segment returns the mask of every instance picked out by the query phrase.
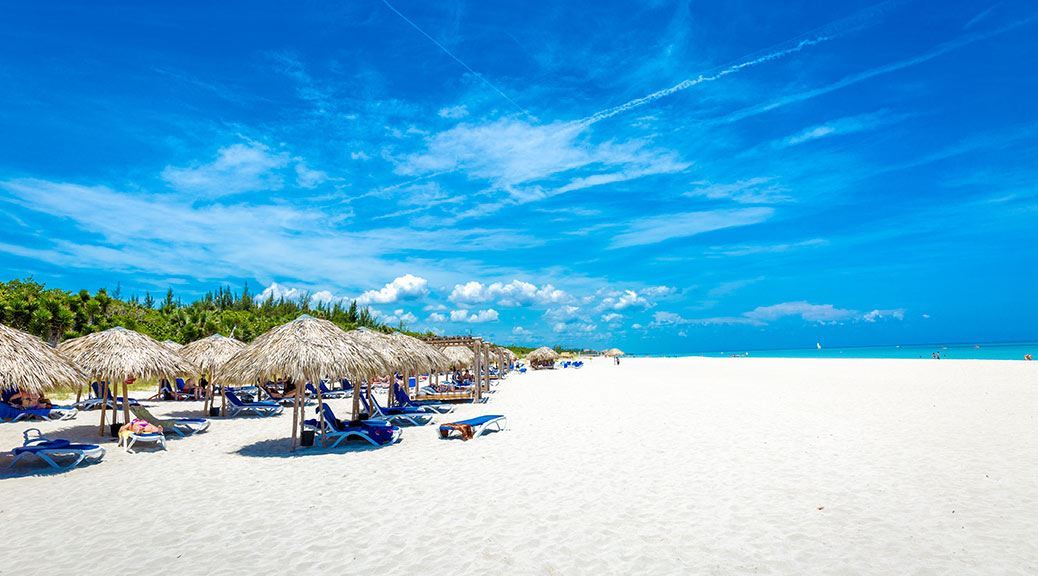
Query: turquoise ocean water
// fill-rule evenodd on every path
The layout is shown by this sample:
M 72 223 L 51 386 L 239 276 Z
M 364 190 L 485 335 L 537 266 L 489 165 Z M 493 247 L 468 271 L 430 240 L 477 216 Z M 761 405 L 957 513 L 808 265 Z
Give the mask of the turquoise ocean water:
M 934 352 L 939 352 L 942 359 L 1023 360 L 1026 353 L 1038 358 L 1038 342 L 1023 343 L 959 344 L 938 344 L 894 346 L 833 347 L 811 348 L 779 350 L 736 350 L 720 352 L 704 352 L 688 354 L 692 356 L 716 357 L 737 355 L 753 357 L 776 358 L 848 358 L 931 359 Z

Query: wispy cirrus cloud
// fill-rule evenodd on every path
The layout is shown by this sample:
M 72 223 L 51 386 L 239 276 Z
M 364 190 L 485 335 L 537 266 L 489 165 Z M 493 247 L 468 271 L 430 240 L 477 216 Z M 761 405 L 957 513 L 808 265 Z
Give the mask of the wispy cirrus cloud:
M 699 197 L 716 200 L 726 199 L 741 204 L 772 204 L 788 202 L 792 199 L 788 194 L 788 188 L 777 183 L 774 178 L 764 177 L 756 177 L 729 183 L 717 183 L 706 181 L 695 182 L 696 188 L 684 193 L 685 197 Z
M 218 150 L 216 159 L 211 162 L 184 167 L 167 166 L 162 172 L 162 178 L 178 191 L 201 194 L 205 196 L 221 196 L 259 190 L 276 190 L 284 187 L 284 176 L 278 171 L 289 164 L 290 156 L 286 153 L 272 152 L 267 146 L 254 142 L 233 144 Z M 299 176 L 309 182 L 316 182 L 317 178 L 309 173 L 304 163 L 303 172 Z
M 619 142 L 593 143 L 585 133 L 585 128 L 573 123 L 560 122 L 538 125 L 508 117 L 481 124 L 462 123 L 428 138 L 422 151 L 397 158 L 397 173 L 408 177 L 459 171 L 469 178 L 487 181 L 493 190 L 505 193 L 513 203 L 523 203 L 582 189 L 655 175 L 681 172 L 689 167 L 675 152 L 650 146 L 648 142 L 636 139 Z M 580 175 L 568 175 L 577 170 L 585 171 Z
M 887 111 L 880 111 L 871 113 L 849 116 L 828 121 L 818 125 L 812 126 L 779 141 L 776 146 L 780 148 L 794 146 L 830 137 L 847 135 L 876 130 L 904 119 L 907 115 L 894 115 Z
M 764 222 L 770 219 L 774 213 L 774 209 L 765 207 L 727 209 L 659 215 L 634 220 L 625 231 L 614 236 L 608 248 L 614 249 L 654 244 L 677 238 L 685 238 L 728 228 L 747 226 Z

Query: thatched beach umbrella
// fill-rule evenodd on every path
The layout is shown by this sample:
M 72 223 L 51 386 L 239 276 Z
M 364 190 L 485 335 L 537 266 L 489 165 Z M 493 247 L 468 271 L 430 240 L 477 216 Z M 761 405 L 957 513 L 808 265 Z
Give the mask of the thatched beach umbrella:
M 416 369 L 417 363 L 399 343 L 389 335 L 362 327 L 348 332 L 349 336 L 368 346 L 384 359 L 385 364 L 393 370 L 408 371 Z
M 553 349 L 546 347 L 541 347 L 526 355 L 526 359 L 531 363 L 531 367 L 534 367 L 552 364 L 560 356 Z
M 398 332 L 393 332 L 388 336 L 398 342 L 403 348 L 415 361 L 419 368 L 429 371 L 447 370 L 450 366 L 450 359 L 439 349 L 417 338 Z
M 475 356 L 474 351 L 469 348 L 460 346 L 450 346 L 443 349 L 442 353 L 449 359 L 449 368 L 467 368 L 473 366 Z
M 176 352 L 180 350 L 183 346 L 183 345 L 170 339 L 160 342 L 165 346 L 171 350 Z
M 31 334 L 0 324 L 0 390 L 19 388 L 28 392 L 41 395 L 47 391 L 58 389 L 72 389 L 86 377 L 80 369 L 39 338 Z
M 199 368 L 207 378 L 206 400 L 203 405 L 203 411 L 206 415 L 212 403 L 212 390 L 215 376 L 223 365 L 238 352 L 245 347 L 244 343 L 236 339 L 215 334 L 185 345 L 178 350 L 179 355 Z M 226 406 L 226 396 L 223 395 L 221 414 L 225 412 Z
M 129 376 L 146 379 L 193 374 L 198 369 L 162 344 L 143 334 L 121 327 L 116 327 L 103 331 L 66 341 L 59 345 L 58 351 L 87 374 L 101 382 L 123 382 L 123 409 L 125 421 L 129 422 L 128 386 L 125 381 Z M 101 433 L 103 434 L 107 401 L 101 404 Z M 110 384 L 103 387 L 103 395 L 107 395 Z M 115 419 L 113 408 L 113 424 Z
M 392 405 L 393 399 L 393 386 L 396 372 L 400 371 L 404 377 L 417 369 L 416 361 L 405 348 L 387 334 L 361 327 L 346 333 L 351 337 L 372 349 L 374 354 L 381 356 L 384 360 L 386 366 L 391 369 L 385 374 L 390 377 L 391 382 L 388 388 L 386 401 L 387 405 Z M 354 392 L 354 415 L 359 411 L 359 396 L 360 390 L 358 386 Z M 372 392 L 370 380 L 364 391 L 370 400 Z
M 609 357 L 614 357 L 623 356 L 625 353 L 621 350 L 617 348 L 612 348 L 603 352 L 603 355 Z
M 399 332 L 394 332 L 389 335 L 414 361 L 418 368 L 414 374 L 416 381 L 416 394 L 418 387 L 420 373 L 428 372 L 431 379 L 435 372 L 438 382 L 438 373 L 449 369 L 452 361 L 440 350 L 424 341 Z M 409 391 L 409 375 L 405 375 L 404 384 L 405 392 Z
M 293 415 L 292 444 L 294 449 L 300 425 L 299 407 L 306 381 L 317 382 L 323 375 L 346 376 L 355 378 L 386 373 L 390 370 L 382 356 L 329 321 L 315 318 L 304 314 L 295 320 L 272 329 L 260 336 L 232 357 L 219 372 L 225 385 L 230 381 L 245 383 L 275 379 L 280 376 L 290 378 L 297 383 Z

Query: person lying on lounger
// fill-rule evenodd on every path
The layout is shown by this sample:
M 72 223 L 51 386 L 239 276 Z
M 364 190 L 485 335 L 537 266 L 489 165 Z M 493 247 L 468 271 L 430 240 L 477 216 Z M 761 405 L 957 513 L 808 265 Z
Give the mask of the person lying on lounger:
M 11 396 L 8 401 L 13 406 L 25 409 L 47 409 L 52 408 L 52 404 L 48 399 L 41 395 L 20 389 L 16 393 Z

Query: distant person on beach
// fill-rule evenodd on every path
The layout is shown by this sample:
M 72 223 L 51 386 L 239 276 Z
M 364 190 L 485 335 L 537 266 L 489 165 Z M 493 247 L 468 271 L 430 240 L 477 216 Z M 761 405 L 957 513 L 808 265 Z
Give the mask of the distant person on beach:
M 1030 353 L 1026 354 L 1025 353 L 1024 359 L 1025 361 L 1029 361 L 1033 360 L 1033 358 L 1032 354 L 1028 354 Z
M 195 382 L 193 378 L 189 377 L 186 381 L 184 387 L 184 392 L 192 396 L 197 399 L 199 395 L 199 389 Z

